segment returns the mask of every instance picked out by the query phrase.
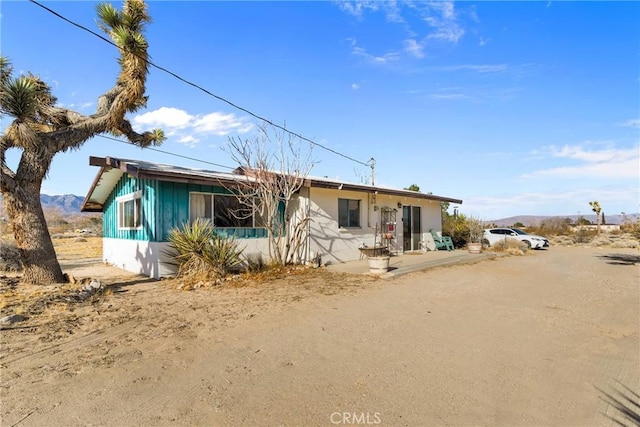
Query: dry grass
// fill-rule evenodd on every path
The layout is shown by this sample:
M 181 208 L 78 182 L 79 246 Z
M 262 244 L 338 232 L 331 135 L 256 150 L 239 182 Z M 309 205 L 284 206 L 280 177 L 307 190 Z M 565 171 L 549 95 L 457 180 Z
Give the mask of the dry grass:
M 45 286 L 26 284 L 19 284 L 19 277 L 1 276 L 0 281 L 0 318 L 12 314 L 18 314 L 29 318 L 34 316 L 55 317 L 73 310 L 79 304 L 90 304 L 95 303 L 110 295 L 112 291 L 98 293 L 88 298 L 79 298 L 82 287 L 80 283 Z
M 528 246 L 524 242 L 514 239 L 507 239 L 496 242 L 488 249 L 494 252 L 504 252 L 508 253 L 512 255 L 523 255 L 528 251 Z
M 102 237 L 70 235 L 73 237 L 63 238 L 56 238 L 52 239 L 56 253 L 59 259 L 72 259 L 95 258 L 102 258 Z

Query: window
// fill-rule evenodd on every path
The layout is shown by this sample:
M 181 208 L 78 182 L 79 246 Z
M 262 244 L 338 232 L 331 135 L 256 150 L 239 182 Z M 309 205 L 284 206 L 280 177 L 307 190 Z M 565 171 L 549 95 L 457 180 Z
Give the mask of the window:
M 118 211 L 118 229 L 129 230 L 133 230 L 141 228 L 142 222 L 142 210 L 141 205 L 142 191 L 137 191 L 137 192 L 122 196 L 117 199 Z
M 215 195 L 214 200 L 214 223 L 216 227 L 253 227 L 253 209 L 243 204 L 234 196 Z
M 350 228 L 360 227 L 360 200 L 342 199 L 338 199 L 338 219 L 339 227 Z
M 249 228 L 260 227 L 263 222 L 255 215 L 252 208 L 242 203 L 233 195 L 226 195 L 206 193 L 190 193 L 190 221 L 194 221 L 197 218 L 205 218 L 210 219 L 215 227 L 228 228 Z

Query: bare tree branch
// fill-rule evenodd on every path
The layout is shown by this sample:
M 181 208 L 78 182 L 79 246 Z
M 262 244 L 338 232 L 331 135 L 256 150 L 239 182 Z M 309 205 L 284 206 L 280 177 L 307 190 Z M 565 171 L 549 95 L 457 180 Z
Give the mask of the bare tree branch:
M 298 197 L 298 193 L 314 164 L 311 157 L 312 151 L 311 145 L 303 152 L 299 142 L 291 135 L 272 127 L 260 126 L 258 135 L 253 139 L 229 138 L 228 146 L 226 150 L 241 167 L 236 171 L 243 179 L 238 180 L 237 187 L 232 190 L 240 202 L 249 208 L 261 218 L 267 231 L 269 243 L 269 255 L 272 261 L 282 265 L 288 264 L 303 259 L 299 251 L 304 242 L 304 236 L 309 218 L 305 216 L 292 218 L 291 202 Z

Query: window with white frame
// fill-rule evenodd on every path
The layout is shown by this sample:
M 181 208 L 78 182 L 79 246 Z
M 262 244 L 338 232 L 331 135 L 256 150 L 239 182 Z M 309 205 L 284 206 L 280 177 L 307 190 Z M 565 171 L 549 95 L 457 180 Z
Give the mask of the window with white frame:
M 189 216 L 191 222 L 198 218 L 205 218 L 211 220 L 215 227 L 228 228 L 249 228 L 262 227 L 264 223 L 259 216 L 255 213 L 253 208 L 240 201 L 236 196 L 219 194 L 191 192 L 190 195 L 190 212 Z
M 360 227 L 360 200 L 348 199 L 338 199 L 338 223 L 339 227 L 344 228 L 356 228 Z
M 125 230 L 133 230 L 141 228 L 142 224 L 142 190 L 117 198 L 118 218 L 118 229 Z

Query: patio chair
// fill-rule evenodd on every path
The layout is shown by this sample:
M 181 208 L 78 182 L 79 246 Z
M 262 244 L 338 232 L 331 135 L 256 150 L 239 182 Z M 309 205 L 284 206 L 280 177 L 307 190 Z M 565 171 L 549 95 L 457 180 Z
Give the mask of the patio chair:
M 436 250 L 442 249 L 446 249 L 447 251 L 451 251 L 455 249 L 453 242 L 450 236 L 443 236 L 441 232 L 431 231 L 432 236 L 436 246 Z

